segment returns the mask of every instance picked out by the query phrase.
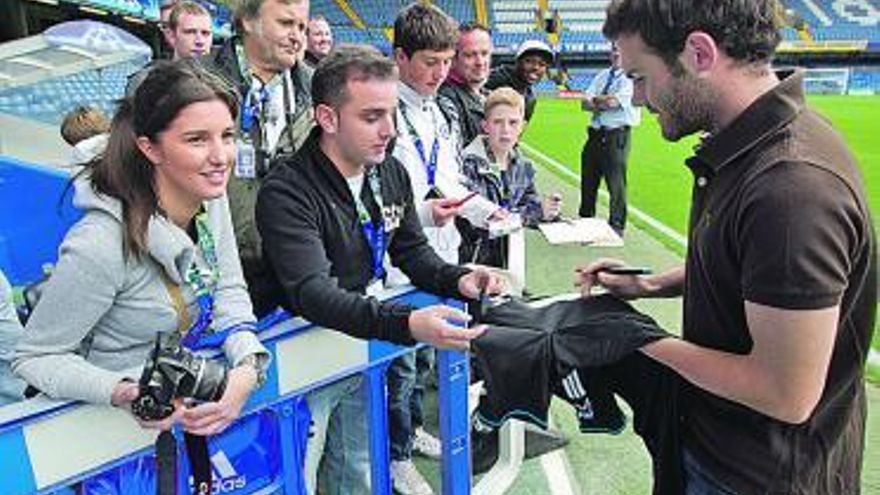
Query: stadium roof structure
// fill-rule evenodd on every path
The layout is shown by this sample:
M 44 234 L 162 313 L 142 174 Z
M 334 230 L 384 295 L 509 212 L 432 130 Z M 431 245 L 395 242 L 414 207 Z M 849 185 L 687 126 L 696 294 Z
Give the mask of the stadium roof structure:
M 36 83 L 47 79 L 60 77 L 88 70 L 95 70 L 125 62 L 132 62 L 142 65 L 148 62 L 152 54 L 149 46 L 133 35 L 117 27 L 90 20 L 80 20 L 58 24 L 37 35 L 0 44 L 0 91 Z

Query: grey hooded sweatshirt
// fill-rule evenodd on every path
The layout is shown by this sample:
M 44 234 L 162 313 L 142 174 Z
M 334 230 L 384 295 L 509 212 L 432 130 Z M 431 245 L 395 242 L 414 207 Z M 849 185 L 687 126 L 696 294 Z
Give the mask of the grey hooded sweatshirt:
M 74 204 L 85 211 L 85 216 L 72 227 L 59 248 L 59 260 L 17 346 L 12 370 L 29 383 L 53 398 L 81 400 L 91 403 L 109 404 L 114 386 L 124 378 L 137 379 L 158 332 L 175 332 L 179 317 L 160 271 L 165 272 L 171 281 L 179 285 L 192 319 L 196 319 L 198 311 L 195 295 L 183 281 L 186 270 L 193 262 L 204 266 L 202 254 L 186 232 L 161 215 L 154 215 L 148 223 L 147 252 L 142 257 L 123 256 L 123 236 L 122 209 L 119 200 L 93 192 L 90 181 L 83 179 L 76 181 Z M 229 213 L 227 198 L 223 197 L 205 204 L 218 258 L 220 277 L 215 295 L 213 328 L 219 330 L 255 320 L 243 279 Z M 247 355 L 258 354 L 265 364 L 269 354 L 252 332 L 242 331 L 231 335 L 222 346 L 228 361 L 234 365 Z

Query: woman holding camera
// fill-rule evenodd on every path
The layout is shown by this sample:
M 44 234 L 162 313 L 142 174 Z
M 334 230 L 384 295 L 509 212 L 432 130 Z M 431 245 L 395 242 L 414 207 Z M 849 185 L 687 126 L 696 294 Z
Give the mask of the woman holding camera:
M 50 397 L 126 407 L 140 394 L 136 381 L 159 332 L 184 332 L 184 339 L 202 337 L 217 339 L 223 329 L 232 329 L 221 345 L 231 366 L 225 390 L 218 401 L 179 407 L 168 419 L 140 423 L 145 427 L 167 429 L 176 422 L 195 435 L 218 434 L 234 420 L 263 375 L 269 356 L 253 332 L 255 322 L 241 270 L 224 192 L 235 155 L 237 97 L 222 81 L 190 61 L 156 64 L 131 99 L 122 100 L 113 119 L 107 149 L 74 179 L 74 203 L 86 213 L 70 230 L 61 245 L 58 262 L 17 348 L 13 371 Z

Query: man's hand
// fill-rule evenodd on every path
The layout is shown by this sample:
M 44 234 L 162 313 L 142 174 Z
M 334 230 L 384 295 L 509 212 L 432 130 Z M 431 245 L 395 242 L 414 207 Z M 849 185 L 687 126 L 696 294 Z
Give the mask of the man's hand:
M 457 199 L 451 198 L 441 198 L 428 200 L 431 209 L 433 221 L 435 226 L 444 226 L 456 216 L 459 214 L 460 208 L 460 203 Z
M 575 269 L 575 286 L 580 288 L 583 297 L 590 297 L 594 286 L 601 286 L 605 288 L 611 293 L 623 299 L 634 299 L 646 296 L 659 289 L 650 281 L 650 276 L 634 275 L 616 275 L 605 272 L 606 268 L 627 266 L 621 260 L 604 258 Z
M 498 221 L 503 220 L 507 218 L 511 215 L 510 211 L 505 208 L 498 208 L 488 217 L 488 221 Z
M 505 288 L 502 279 L 483 266 L 474 266 L 471 272 L 461 277 L 458 282 L 458 288 L 461 295 L 469 299 L 475 300 L 479 298 L 484 288 L 486 294 L 493 295 L 500 294 Z
M 598 110 L 594 102 L 596 98 L 592 95 L 588 94 L 584 94 L 581 99 L 581 109 L 585 111 L 589 111 L 594 112 Z
M 408 321 L 411 334 L 416 341 L 427 343 L 438 348 L 464 351 L 468 350 L 470 341 L 485 332 L 486 326 L 479 326 L 472 328 L 454 325 L 450 321 L 458 322 L 464 324 L 470 320 L 470 316 L 466 313 L 447 306 L 435 305 L 416 310 L 411 313 Z

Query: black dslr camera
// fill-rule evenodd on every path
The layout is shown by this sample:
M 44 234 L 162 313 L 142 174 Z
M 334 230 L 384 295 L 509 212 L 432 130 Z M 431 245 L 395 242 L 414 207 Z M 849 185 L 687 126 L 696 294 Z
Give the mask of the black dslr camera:
M 215 401 L 221 399 L 227 384 L 227 369 L 225 365 L 209 359 L 197 356 L 181 346 L 177 335 L 172 333 L 166 334 L 160 333 L 157 337 L 154 347 L 147 359 L 139 383 L 139 395 L 131 404 L 132 413 L 141 419 L 153 421 L 164 419 L 172 414 L 174 410 L 173 400 L 180 398 L 189 398 L 201 401 Z

